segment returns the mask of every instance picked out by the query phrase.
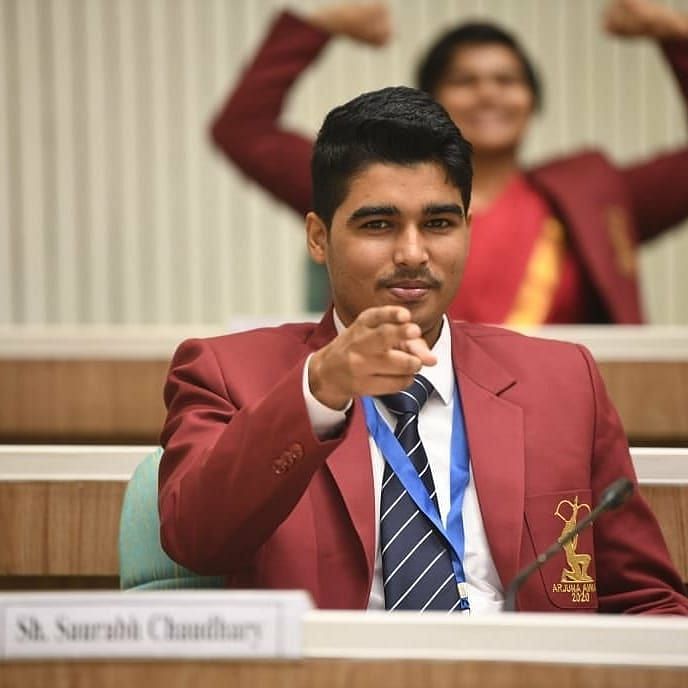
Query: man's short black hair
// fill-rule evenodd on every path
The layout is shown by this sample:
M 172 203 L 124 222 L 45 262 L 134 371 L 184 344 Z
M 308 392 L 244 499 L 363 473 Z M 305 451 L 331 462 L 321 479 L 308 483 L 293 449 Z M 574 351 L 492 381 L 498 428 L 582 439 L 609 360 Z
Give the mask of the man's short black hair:
M 542 106 L 542 87 L 534 66 L 523 48 L 514 35 L 494 24 L 486 22 L 472 22 L 459 25 L 443 34 L 431 45 L 418 67 L 416 80 L 419 88 L 434 96 L 440 84 L 445 77 L 450 64 L 457 49 L 474 45 L 497 44 L 503 45 L 513 52 L 521 64 L 526 82 L 533 96 L 534 107 L 537 111 Z
M 446 171 L 449 182 L 461 192 L 465 213 L 469 209 L 472 177 L 471 147 L 442 106 L 435 102 L 427 93 L 408 87 L 389 87 L 377 91 L 365 93 L 334 109 L 327 115 L 316 140 L 311 164 L 314 211 L 329 228 L 335 212 L 347 195 L 352 178 L 370 165 L 376 163 L 411 165 L 427 162 L 438 163 Z

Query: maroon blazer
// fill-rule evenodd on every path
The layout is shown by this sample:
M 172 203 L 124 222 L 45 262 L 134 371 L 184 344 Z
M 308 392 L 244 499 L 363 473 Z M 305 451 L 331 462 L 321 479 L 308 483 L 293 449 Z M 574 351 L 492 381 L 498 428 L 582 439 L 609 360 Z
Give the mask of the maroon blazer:
M 173 559 L 198 573 L 226 575 L 228 587 L 307 589 L 320 608 L 365 609 L 369 598 L 375 558 L 375 510 L 369 441 L 361 404 L 357 399 L 340 437 L 321 442 L 313 435 L 302 393 L 304 359 L 335 336 L 331 311 L 319 324 L 296 324 L 183 343 L 173 358 L 165 392 L 168 413 L 162 434 L 159 501 L 162 545 Z M 624 434 L 589 352 L 576 345 L 532 338 L 496 328 L 452 323 L 452 355 L 464 412 L 472 469 L 490 550 L 502 584 L 560 535 L 570 509 L 574 503 L 595 506 L 604 488 L 621 475 L 635 479 Z M 593 582 L 586 587 L 562 584 L 563 554 L 526 582 L 519 596 L 519 609 L 621 612 L 688 613 L 680 578 L 671 563 L 659 527 L 642 498 L 637 493 L 621 511 L 603 516 L 578 539 L 576 553 L 588 556 Z
M 587 322 L 638 323 L 643 321 L 636 269 L 637 243 L 650 239 L 675 226 L 688 217 L 688 197 L 685 180 L 688 176 L 688 145 L 641 163 L 623 167 L 616 166 L 599 152 L 589 151 L 562 158 L 527 171 L 528 179 L 542 194 L 551 210 L 562 222 L 570 237 L 570 246 L 585 274 Z M 301 215 L 312 209 L 310 170 L 312 141 L 300 134 L 283 129 L 279 121 L 289 90 L 302 73 L 317 57 L 329 39 L 329 35 L 285 11 L 275 21 L 253 60 L 213 122 L 211 133 L 216 144 L 240 170 Z M 678 81 L 684 100 L 688 100 L 688 41 L 660 44 Z M 525 264 L 515 271 L 525 273 Z

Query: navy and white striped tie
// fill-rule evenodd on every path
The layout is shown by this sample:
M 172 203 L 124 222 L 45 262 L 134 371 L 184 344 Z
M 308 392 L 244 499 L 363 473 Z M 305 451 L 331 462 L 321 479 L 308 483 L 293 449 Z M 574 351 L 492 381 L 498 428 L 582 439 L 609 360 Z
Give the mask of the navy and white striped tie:
M 417 506 L 387 462 L 384 470 L 381 496 L 380 527 L 385 605 L 388 610 L 454 610 L 459 604 L 457 585 L 447 545 L 432 523 Z M 431 470 L 418 431 L 418 414 L 433 390 L 431 383 L 418 374 L 412 386 L 398 393 L 378 397 L 397 419 L 394 434 L 416 469 L 435 506 L 437 502 Z

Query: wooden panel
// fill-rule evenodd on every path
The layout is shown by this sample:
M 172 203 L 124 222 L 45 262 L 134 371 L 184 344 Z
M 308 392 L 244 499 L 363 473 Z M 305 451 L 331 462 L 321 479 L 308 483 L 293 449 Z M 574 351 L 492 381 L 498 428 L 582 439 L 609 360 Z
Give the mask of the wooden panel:
M 0 521 L 3 525 L 2 546 L 0 550 L 0 576 L 118 576 L 118 560 L 117 547 L 120 510 L 125 487 L 124 482 L 83 481 L 79 482 L 0 482 Z M 641 489 L 658 518 L 673 559 L 684 580 L 688 580 L 688 486 L 646 486 Z
M 0 367 L 0 440 L 14 441 L 70 443 L 97 442 L 102 444 L 136 442 L 156 445 L 164 417 L 163 388 L 169 361 L 93 360 L 61 360 L 57 361 L 1 360 Z
M 678 486 L 666 486 L 641 486 L 641 492 L 649 503 L 659 522 L 672 558 L 684 581 L 688 582 L 688 485 Z
M 118 576 L 118 558 L 117 547 L 120 511 L 126 482 L 67 482 L 12 482 L 0 483 L 0 522 L 2 526 L 2 546 L 0 550 L 0 575 Z
M 75 591 L 93 590 L 116 591 L 120 589 L 119 576 L 62 576 L 0 575 L 0 591 L 7 592 L 64 591 L 68 590 Z
M 601 362 L 599 366 L 610 395 L 618 410 L 628 434 L 632 439 L 648 441 L 657 440 L 664 442 L 679 443 L 688 443 L 688 362 Z
M 172 688 L 199 685 L 209 688 L 231 686 L 235 688 L 253 688 L 257 686 L 281 688 L 378 688 L 383 685 L 391 685 L 401 688 L 423 686 L 438 688 L 484 688 L 534 688 L 556 686 L 560 688 L 637 688 L 650 685 L 654 688 L 685 688 L 688 681 L 688 670 L 656 667 L 576 666 L 526 663 L 459 661 L 306 660 L 302 661 L 229 662 L 225 661 L 189 661 L 185 662 L 141 661 L 9 662 L 3 665 L 0 674 L 0 687 L 19 686 L 23 688 L 77 688 L 94 686 L 113 688 L 157 685 Z
M 32 443 L 157 443 L 164 416 L 162 392 L 169 361 L 95 360 L 62 360 L 56 361 L 0 360 L 0 441 Z M 607 362 L 599 365 L 611 397 L 617 406 L 631 442 L 682 445 L 688 444 L 688 362 Z

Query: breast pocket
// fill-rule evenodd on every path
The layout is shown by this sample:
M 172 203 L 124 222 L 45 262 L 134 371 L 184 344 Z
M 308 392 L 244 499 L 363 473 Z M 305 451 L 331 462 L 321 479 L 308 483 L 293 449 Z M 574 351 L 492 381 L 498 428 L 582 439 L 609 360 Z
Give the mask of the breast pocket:
M 598 608 L 593 535 L 592 528 L 588 527 L 578 535 L 540 569 L 539 574 L 549 599 L 554 606 L 568 610 Z M 527 530 L 535 551 L 540 553 L 546 550 L 553 542 L 566 536 L 592 509 L 590 489 L 574 489 L 570 491 L 527 496 L 525 504 Z

